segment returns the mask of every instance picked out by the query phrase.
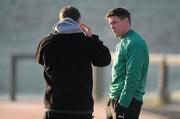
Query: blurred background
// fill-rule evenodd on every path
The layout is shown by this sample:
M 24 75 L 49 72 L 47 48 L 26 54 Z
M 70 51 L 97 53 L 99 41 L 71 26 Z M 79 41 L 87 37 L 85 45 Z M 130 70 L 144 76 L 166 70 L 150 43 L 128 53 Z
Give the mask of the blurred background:
M 53 32 L 52 28 L 55 23 L 58 22 L 58 16 L 60 8 L 66 5 L 72 5 L 76 7 L 80 10 L 82 17 L 82 21 L 91 26 L 93 32 L 99 35 L 104 44 L 111 50 L 113 58 L 113 53 L 118 42 L 117 38 L 112 33 L 107 23 L 104 18 L 107 12 L 111 9 L 117 7 L 125 7 L 131 12 L 132 22 L 132 28 L 141 34 L 148 44 L 151 55 L 151 59 L 147 83 L 144 105 L 144 111 L 150 112 L 155 114 L 164 115 L 170 119 L 180 118 L 179 114 L 180 110 L 180 46 L 179 48 L 180 40 L 180 16 L 178 12 L 180 11 L 180 0 L 95 0 L 97 1 L 89 0 L 1 0 L 0 3 L 0 75 L 0 111 L 2 111 L 1 103 L 9 101 L 27 102 L 34 100 L 43 100 L 44 87 L 43 70 L 41 66 L 36 63 L 33 58 L 38 43 L 40 39 Z M 104 68 L 95 68 L 94 75 L 94 96 L 96 101 L 106 100 L 108 97 L 109 85 L 111 81 L 111 71 L 112 63 L 110 65 Z

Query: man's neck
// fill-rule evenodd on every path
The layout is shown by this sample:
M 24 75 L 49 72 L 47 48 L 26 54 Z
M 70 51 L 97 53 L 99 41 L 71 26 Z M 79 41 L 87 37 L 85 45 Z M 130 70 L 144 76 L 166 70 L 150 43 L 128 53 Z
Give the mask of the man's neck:
M 131 27 L 129 26 L 127 26 L 124 31 L 124 35 L 125 34 L 131 30 Z

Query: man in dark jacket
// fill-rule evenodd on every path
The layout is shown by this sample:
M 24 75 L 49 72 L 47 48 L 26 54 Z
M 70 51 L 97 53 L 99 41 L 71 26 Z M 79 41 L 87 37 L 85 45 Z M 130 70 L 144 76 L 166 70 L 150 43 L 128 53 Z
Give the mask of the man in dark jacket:
M 99 40 L 97 35 L 92 34 L 90 27 L 85 24 L 80 24 L 80 14 L 78 10 L 74 7 L 70 6 L 66 6 L 61 9 L 59 17 L 60 17 L 60 21 L 54 25 L 55 33 L 49 35 L 41 40 L 38 46 L 37 51 L 35 55 L 36 61 L 44 67 L 44 76 L 46 83 L 46 89 L 44 102 L 45 104 L 45 114 L 44 119 L 92 119 L 93 108 L 93 104 L 92 90 L 93 86 L 92 69 L 92 65 L 102 67 L 109 65 L 111 60 L 111 56 L 109 51 L 107 47 L 103 45 L 103 42 Z

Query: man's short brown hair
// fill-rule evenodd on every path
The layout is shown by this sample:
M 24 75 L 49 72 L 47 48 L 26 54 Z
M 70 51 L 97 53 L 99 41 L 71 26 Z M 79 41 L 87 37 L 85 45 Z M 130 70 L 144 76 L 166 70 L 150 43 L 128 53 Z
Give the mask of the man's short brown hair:
M 129 22 L 130 23 L 131 23 L 131 19 L 130 12 L 124 8 L 122 8 L 118 7 L 118 8 L 113 9 L 108 12 L 105 17 L 106 18 L 108 18 L 112 16 L 116 16 L 120 18 L 122 21 L 124 18 L 128 18 Z
M 60 19 L 68 18 L 66 17 L 73 19 L 74 21 L 78 21 L 81 16 L 79 10 L 76 8 L 72 6 L 67 6 L 63 7 L 60 11 L 59 16 Z

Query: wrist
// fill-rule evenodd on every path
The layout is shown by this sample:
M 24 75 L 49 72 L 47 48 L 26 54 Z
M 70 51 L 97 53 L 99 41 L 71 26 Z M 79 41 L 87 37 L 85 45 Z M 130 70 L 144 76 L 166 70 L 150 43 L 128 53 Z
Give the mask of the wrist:
M 87 34 L 88 37 L 91 38 L 93 34 L 91 33 Z
M 119 102 L 115 109 L 117 113 L 118 112 L 124 113 L 126 109 L 126 107 L 122 106 Z

